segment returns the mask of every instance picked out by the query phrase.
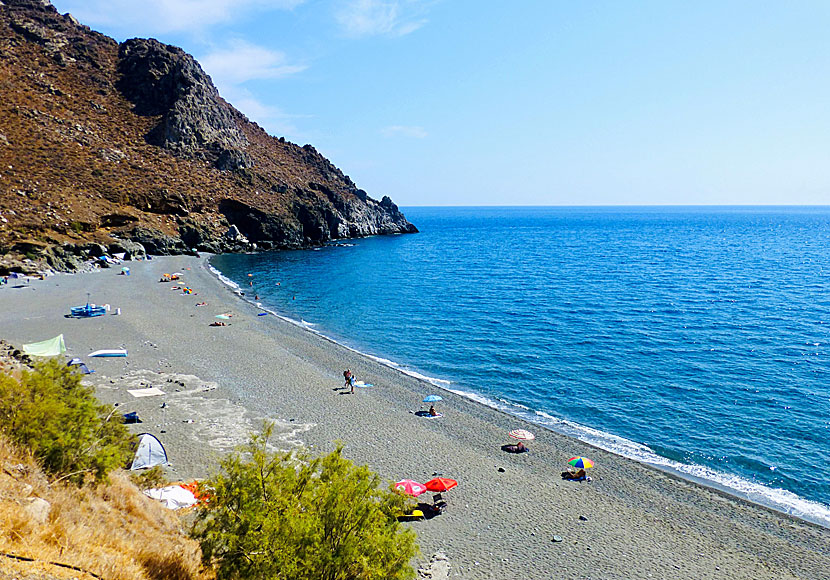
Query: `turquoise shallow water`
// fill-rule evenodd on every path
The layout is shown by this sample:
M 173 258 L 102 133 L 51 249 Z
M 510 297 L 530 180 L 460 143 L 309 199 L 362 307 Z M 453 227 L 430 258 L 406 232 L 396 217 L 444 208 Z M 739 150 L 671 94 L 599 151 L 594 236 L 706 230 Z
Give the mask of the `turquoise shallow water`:
M 669 468 L 808 519 L 830 525 L 830 239 L 830 208 L 408 208 L 403 211 L 422 233 L 414 235 L 369 238 L 313 250 L 218 256 L 211 263 L 262 305 L 352 347 L 428 377 L 441 386 L 630 457 Z

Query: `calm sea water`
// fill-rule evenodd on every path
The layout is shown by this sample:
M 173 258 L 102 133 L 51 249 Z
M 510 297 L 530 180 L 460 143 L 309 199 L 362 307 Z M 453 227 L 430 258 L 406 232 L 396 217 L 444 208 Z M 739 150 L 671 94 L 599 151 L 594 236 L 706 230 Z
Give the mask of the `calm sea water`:
M 226 277 L 258 295 L 262 305 L 352 347 L 428 377 L 441 386 L 627 456 L 678 471 L 804 518 L 830 524 L 830 208 L 409 208 L 404 210 L 421 234 L 370 238 L 314 250 L 218 256 L 212 262 Z

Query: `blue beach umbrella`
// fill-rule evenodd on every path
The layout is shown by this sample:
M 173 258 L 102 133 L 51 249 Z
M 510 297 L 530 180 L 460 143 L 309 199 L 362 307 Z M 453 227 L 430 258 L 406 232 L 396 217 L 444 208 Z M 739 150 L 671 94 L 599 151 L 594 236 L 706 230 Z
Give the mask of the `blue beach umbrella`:
M 423 400 L 423 402 L 435 402 L 443 400 L 441 396 L 435 395 L 427 395 Z

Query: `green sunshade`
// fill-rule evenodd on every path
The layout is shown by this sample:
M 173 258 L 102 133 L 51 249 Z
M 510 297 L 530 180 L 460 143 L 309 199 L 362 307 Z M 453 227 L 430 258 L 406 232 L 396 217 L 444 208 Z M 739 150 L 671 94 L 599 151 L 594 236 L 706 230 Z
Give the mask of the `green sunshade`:
M 22 348 L 25 353 L 31 356 L 55 356 L 66 352 L 66 348 L 63 333 L 53 338 L 39 342 L 27 344 L 23 344 Z

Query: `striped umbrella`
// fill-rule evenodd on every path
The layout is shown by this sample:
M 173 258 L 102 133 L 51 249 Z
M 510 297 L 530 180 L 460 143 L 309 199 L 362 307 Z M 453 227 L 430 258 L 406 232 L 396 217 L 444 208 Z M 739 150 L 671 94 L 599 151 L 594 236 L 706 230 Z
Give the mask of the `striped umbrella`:
M 524 429 L 515 429 L 510 431 L 508 435 L 514 439 L 526 441 L 531 441 L 535 439 L 535 435 L 532 433 Z
M 395 489 L 407 494 L 415 497 L 424 493 L 428 490 L 425 485 L 410 479 L 405 479 L 395 483 Z
M 568 460 L 568 464 L 578 469 L 585 469 L 593 467 L 594 463 L 590 459 L 583 457 L 579 456 L 575 456 Z

